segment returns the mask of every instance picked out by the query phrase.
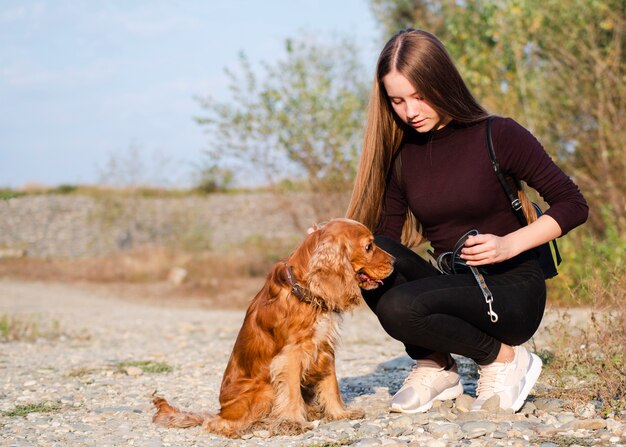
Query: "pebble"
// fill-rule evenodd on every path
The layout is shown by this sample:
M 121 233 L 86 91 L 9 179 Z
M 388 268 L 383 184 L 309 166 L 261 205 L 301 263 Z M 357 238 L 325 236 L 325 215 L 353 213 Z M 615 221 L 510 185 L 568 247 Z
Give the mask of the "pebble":
M 553 398 L 538 398 L 533 403 L 536 409 L 541 410 L 548 412 L 557 412 L 562 410 L 564 404 L 564 400 Z
M 465 413 L 469 412 L 473 403 L 475 399 L 470 396 L 466 394 L 463 394 L 456 399 L 455 406 L 456 410 L 460 412 Z
M 386 335 L 375 318 L 365 309 L 344 317 L 341 346 L 337 349 L 337 371 L 341 392 L 348 406 L 364 410 L 367 416 L 364 420 L 314 421 L 312 430 L 300 435 L 271 437 L 268 430 L 257 430 L 233 441 L 208 433 L 199 427 L 182 430 L 170 430 L 152 425 L 151 395 L 156 391 L 178 407 L 210 413 L 218 410 L 219 382 L 245 312 L 202 309 L 162 308 L 87 294 L 63 287 L 55 296 L 53 287 L 43 293 L 29 295 L 28 290 L 0 279 L 0 310 L 11 313 L 18 305 L 39 312 L 49 312 L 67 334 L 81 334 L 80 339 L 71 337 L 51 341 L 3 343 L 0 380 L 1 412 L 9 411 L 18 404 L 49 402 L 58 403 L 58 409 L 48 413 L 30 413 L 23 417 L 1 417 L 0 445 L 42 447 L 57 446 L 90 447 L 95 446 L 190 447 L 200 445 L 223 447 L 297 447 L 346 445 L 364 447 L 464 446 L 469 447 L 558 447 L 565 444 L 555 440 L 561 437 L 573 446 L 625 446 L 626 422 L 618 417 L 601 418 L 592 401 L 570 413 L 571 403 L 558 399 L 529 399 L 517 414 L 500 410 L 497 399 L 489 399 L 480 411 L 470 411 L 475 398 L 465 393 L 454 401 L 440 402 L 426 413 L 402 414 L 388 412 L 389 401 L 410 370 L 411 362 L 403 352 L 403 347 Z M 172 372 L 149 374 L 136 367 L 125 367 L 125 374 L 119 374 L 116 365 L 127 360 L 165 362 L 173 367 Z M 475 388 L 476 377 L 462 373 L 466 391 Z M 464 358 L 457 358 L 460 371 L 470 371 L 476 367 Z
M 138 376 L 143 375 L 144 371 L 140 368 L 135 366 L 129 366 L 124 369 L 125 373 L 129 376 Z
M 576 415 L 582 418 L 591 418 L 595 416 L 596 415 L 596 411 L 595 406 L 593 403 L 587 403 L 587 404 L 577 407 L 575 411 Z
M 480 409 L 480 410 L 485 412 L 488 414 L 496 414 L 501 411 L 500 406 L 500 398 L 499 396 L 494 394 L 493 396 L 492 396 L 483 403 Z

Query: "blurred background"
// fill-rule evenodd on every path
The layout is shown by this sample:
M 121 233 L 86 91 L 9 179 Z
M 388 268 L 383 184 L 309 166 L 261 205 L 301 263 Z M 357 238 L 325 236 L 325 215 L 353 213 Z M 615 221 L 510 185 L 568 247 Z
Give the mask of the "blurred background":
M 578 184 L 592 207 L 589 222 L 561 240 L 564 261 L 558 278 L 550 282 L 555 302 L 590 304 L 624 290 L 626 160 L 624 43 L 625 1 L 535 1 L 371 0 L 289 2 L 279 0 L 265 3 L 248 1 L 123 2 L 3 1 L 0 5 L 0 214 L 0 244 L 4 260 L 81 260 L 161 250 L 166 261 L 154 271 L 106 273 L 108 269 L 94 269 L 107 280 L 163 279 L 175 263 L 188 272 L 183 282 L 194 283 L 190 264 L 206 256 L 240 257 L 228 271 L 255 276 L 286 254 L 310 224 L 343 215 L 355 173 L 373 70 L 380 47 L 398 29 L 411 26 L 432 30 L 445 43 L 475 95 L 493 113 L 513 117 L 537 135 L 553 158 Z M 225 272 L 212 279 L 195 278 L 201 290 L 231 274 Z M 172 261 L 182 252 L 188 261 Z
M 626 4 L 623 0 L 562 2 L 558 1 L 349 0 L 345 1 L 210 2 L 189 0 L 180 3 L 143 1 L 83 2 L 3 1 L 0 7 L 0 174 L 0 244 L 4 258 L 85 259 L 157 249 L 198 253 L 240 254 L 252 264 L 234 270 L 258 274 L 286 252 L 309 225 L 344 213 L 358 161 L 360 141 L 373 71 L 381 46 L 396 30 L 410 26 L 431 30 L 444 41 L 474 94 L 491 112 L 512 117 L 532 131 L 558 163 L 579 185 L 592 208 L 589 222 L 560 241 L 565 261 L 558 278 L 550 282 L 555 301 L 593 303 L 591 282 L 603 285 L 609 295 L 624 288 L 626 159 L 624 23 Z M 168 259 L 158 271 L 138 273 L 141 278 L 162 279 L 172 261 Z
M 358 161 L 368 96 L 378 52 L 393 32 L 409 26 L 433 31 L 447 46 L 473 93 L 491 113 L 512 117 L 535 134 L 562 169 L 574 178 L 588 200 L 591 212 L 589 222 L 558 241 L 564 261 L 557 277 L 549 281 L 549 306 L 568 308 L 579 306 L 606 311 L 576 343 L 559 361 L 566 366 L 586 365 L 587 372 L 615 378 L 598 385 L 595 392 L 617 401 L 623 412 L 626 257 L 626 2 L 622 0 L 366 0 L 178 1 L 0 1 L 0 279 L 98 284 L 114 287 L 121 296 L 211 307 L 243 307 L 255 294 L 273 263 L 289 254 L 311 224 L 344 215 Z M 602 363 L 582 348 L 592 342 L 600 347 Z

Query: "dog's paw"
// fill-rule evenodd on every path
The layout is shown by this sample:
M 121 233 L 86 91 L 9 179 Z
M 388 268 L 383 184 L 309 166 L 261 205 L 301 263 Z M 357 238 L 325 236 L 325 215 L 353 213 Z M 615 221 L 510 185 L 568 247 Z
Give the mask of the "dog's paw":
M 355 409 L 346 409 L 339 412 L 335 412 L 331 414 L 326 414 L 325 416 L 327 420 L 331 421 L 333 420 L 348 419 L 352 420 L 357 419 L 362 419 L 365 417 L 365 413 L 361 410 Z
M 276 422 L 272 424 L 270 431 L 272 435 L 298 435 L 310 430 L 313 428 L 313 425 L 304 421 L 300 421 L 284 419 Z
M 246 430 L 248 428 L 246 424 L 241 423 L 237 421 L 229 421 L 218 416 L 214 416 L 206 420 L 203 425 L 204 429 L 210 432 L 215 433 L 228 438 L 239 438 Z
M 308 406 L 306 416 L 308 421 L 313 421 L 322 419 L 324 416 L 324 410 L 322 406 L 320 405 L 311 405 L 313 406 Z
M 357 409 L 352 409 L 347 411 L 348 415 L 347 414 L 347 418 L 352 420 L 357 419 L 364 419 L 365 417 L 365 412 L 361 410 Z

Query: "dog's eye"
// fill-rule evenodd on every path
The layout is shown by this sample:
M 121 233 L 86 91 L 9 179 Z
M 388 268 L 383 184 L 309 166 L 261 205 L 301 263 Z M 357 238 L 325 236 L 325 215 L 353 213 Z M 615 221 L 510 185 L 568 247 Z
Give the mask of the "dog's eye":
M 370 252 L 373 248 L 373 244 L 372 243 L 368 243 L 370 244 L 367 244 L 365 248 L 366 252 Z

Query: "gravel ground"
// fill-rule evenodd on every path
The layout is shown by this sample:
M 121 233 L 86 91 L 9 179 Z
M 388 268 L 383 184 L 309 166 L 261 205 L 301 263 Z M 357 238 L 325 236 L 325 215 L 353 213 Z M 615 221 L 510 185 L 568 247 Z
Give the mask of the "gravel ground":
M 390 414 L 387 410 L 390 397 L 399 388 L 411 365 L 400 344 L 386 336 L 368 310 L 358 310 L 344 319 L 341 345 L 337 354 L 337 370 L 343 395 L 348 404 L 366 411 L 366 419 L 354 421 L 321 422 L 315 429 L 300 436 L 268 438 L 267 432 L 259 431 L 241 440 L 230 440 L 206 433 L 199 428 L 184 430 L 163 429 L 152 425 L 150 397 L 155 390 L 176 405 L 187 409 L 210 412 L 217 411 L 219 383 L 245 312 L 173 307 L 121 299 L 104 289 L 85 286 L 0 280 L 0 315 L 21 316 L 38 322 L 40 332 L 61 333 L 59 337 L 45 336 L 32 341 L 13 341 L 0 343 L 0 446 L 177 446 L 385 446 L 555 446 L 626 445 L 626 423 L 610 418 L 602 420 L 591 403 L 566 413 L 565 403 L 556 399 L 530 399 L 518 414 L 495 412 L 467 412 L 464 408 L 472 401 L 469 396 L 438 405 L 427 413 L 415 415 Z M 466 393 L 472 394 L 475 387 L 475 369 L 471 362 L 458 357 Z M 172 367 L 170 372 L 144 372 L 140 367 L 125 362 L 163 362 Z M 539 346 L 547 327 L 557 316 L 549 311 L 535 341 Z M 37 412 L 28 412 L 24 415 L 10 415 L 27 404 L 44 404 Z

